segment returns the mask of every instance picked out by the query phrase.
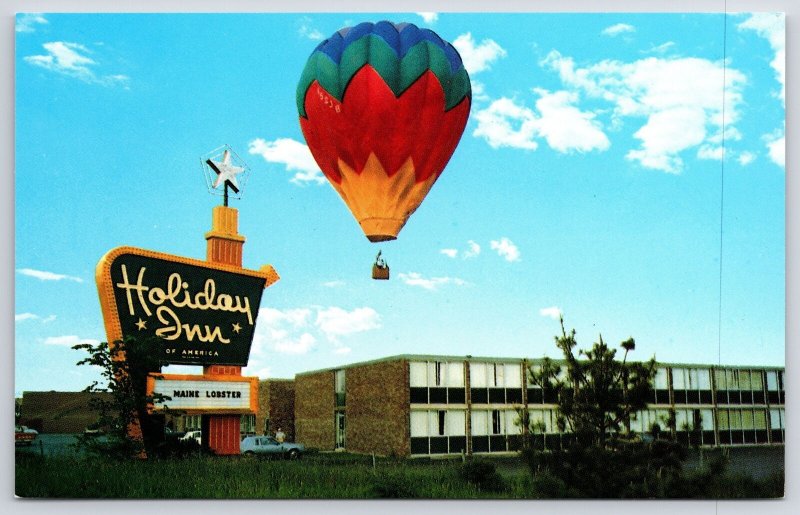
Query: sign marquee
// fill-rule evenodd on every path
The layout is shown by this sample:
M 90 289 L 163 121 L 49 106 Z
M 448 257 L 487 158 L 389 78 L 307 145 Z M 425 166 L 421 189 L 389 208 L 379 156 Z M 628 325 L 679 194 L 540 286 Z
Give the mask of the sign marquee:
M 129 247 L 120 247 L 109 252 L 99 261 L 96 272 L 98 288 L 109 341 L 116 341 L 124 336 L 157 337 L 164 341 L 161 357 L 163 363 L 198 365 L 219 364 L 245 366 L 248 360 L 263 289 L 278 280 L 278 275 L 270 265 L 255 271 Z
M 258 378 L 232 377 L 191 376 L 160 374 L 153 374 L 148 377 L 147 391 L 148 395 L 159 394 L 170 399 L 154 403 L 153 409 L 157 410 L 166 408 L 190 412 L 194 410 L 205 412 L 243 413 L 253 413 L 257 411 L 257 398 Z

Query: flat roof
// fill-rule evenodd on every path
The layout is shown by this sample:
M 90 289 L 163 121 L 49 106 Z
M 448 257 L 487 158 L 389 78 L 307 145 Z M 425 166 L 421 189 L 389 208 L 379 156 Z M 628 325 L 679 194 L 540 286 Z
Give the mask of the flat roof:
M 465 355 L 460 356 L 450 355 L 408 354 L 401 354 L 376 359 L 352 363 L 334 367 L 330 367 L 297 373 L 296 376 L 301 376 L 369 365 L 403 360 L 410 361 L 436 361 L 451 362 L 455 361 L 505 363 L 518 363 L 525 361 L 536 364 L 546 358 L 493 357 Z M 785 367 L 779 366 L 734 365 L 718 364 L 674 363 L 655 361 L 658 367 L 683 368 L 748 369 L 771 370 L 783 371 Z M 566 362 L 562 359 L 548 358 L 559 364 Z M 629 361 L 633 363 L 642 361 Z

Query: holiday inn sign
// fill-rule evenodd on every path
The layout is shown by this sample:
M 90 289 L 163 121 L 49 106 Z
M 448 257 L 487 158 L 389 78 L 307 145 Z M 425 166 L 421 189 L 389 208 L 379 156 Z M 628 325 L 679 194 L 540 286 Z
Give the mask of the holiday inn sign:
M 96 276 L 101 305 L 109 341 L 120 340 L 123 336 L 158 337 L 164 341 L 161 352 L 161 362 L 166 363 L 200 365 L 222 364 L 243 366 L 247 364 L 263 290 L 279 278 L 272 266 L 264 266 L 259 272 L 228 265 L 197 260 L 131 247 L 119 247 L 108 252 L 97 265 Z

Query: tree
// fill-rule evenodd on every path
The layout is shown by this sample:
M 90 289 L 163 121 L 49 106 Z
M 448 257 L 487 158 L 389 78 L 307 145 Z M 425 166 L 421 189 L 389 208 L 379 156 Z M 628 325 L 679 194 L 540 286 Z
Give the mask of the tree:
M 651 382 L 655 372 L 655 358 L 643 363 L 627 362 L 628 353 L 635 349 L 635 342 L 633 338 L 623 341 L 620 346 L 625 352 L 622 361 L 616 359 L 616 349 L 609 348 L 601 336 L 589 351 L 575 350 L 577 343 L 574 329 L 568 333 L 561 318 L 561 335 L 555 337 L 556 345 L 564 354 L 565 369 L 546 357 L 540 366 L 531 366 L 529 373 L 531 383 L 547 391 L 555 392 L 558 404 L 558 421 L 559 429 L 575 435 L 579 442 L 605 447 L 611 435 L 630 432 L 630 417 L 647 406 L 647 402 L 652 396 Z
M 546 397 L 555 398 L 557 405 L 557 422 L 560 432 L 574 435 L 564 447 L 550 450 L 527 447 L 523 453 L 534 476 L 534 484 L 538 484 L 540 476 L 554 483 L 544 490 L 565 496 L 584 497 L 664 497 L 680 477 L 681 463 L 686 457 L 685 448 L 673 441 L 657 439 L 651 443 L 630 437 L 630 418 L 645 408 L 652 397 L 651 382 L 655 373 L 655 357 L 644 363 L 627 362 L 628 353 L 635 350 L 635 341 L 632 337 L 619 344 L 625 352 L 621 360 L 617 360 L 617 350 L 609 347 L 601 336 L 589 351 L 578 350 L 574 329 L 568 333 L 561 318 L 561 334 L 554 339 L 564 356 L 563 365 L 545 357 L 539 366 L 529 366 L 530 383 L 543 389 Z M 531 435 L 538 430 L 533 424 L 528 424 Z
M 147 408 L 155 402 L 162 402 L 170 398 L 160 395 L 147 395 L 146 386 L 148 374 L 161 371 L 161 364 L 158 359 L 160 347 L 163 343 L 160 339 L 126 337 L 110 346 L 106 341 L 94 345 L 87 343 L 76 345 L 72 349 L 87 351 L 89 355 L 76 364 L 99 367 L 106 384 L 95 381 L 82 391 L 90 393 L 107 392 L 111 395 L 93 397 L 90 401 L 90 407 L 99 413 L 98 427 L 105 429 L 106 438 L 100 439 L 83 435 L 78 444 L 90 451 L 119 458 L 143 457 L 152 452 L 164 441 L 164 415 L 151 414 Z

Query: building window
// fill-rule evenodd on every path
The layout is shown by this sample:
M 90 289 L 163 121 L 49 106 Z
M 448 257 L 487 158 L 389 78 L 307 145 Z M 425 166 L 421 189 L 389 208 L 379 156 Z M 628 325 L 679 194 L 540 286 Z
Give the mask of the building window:
M 486 388 L 487 384 L 486 377 L 487 377 L 486 364 L 482 363 L 475 363 L 469 362 L 470 372 L 470 386 L 473 388 Z
M 464 387 L 465 383 L 464 376 L 464 368 L 463 363 L 457 362 L 447 363 L 447 387 Z
M 473 436 L 484 436 L 488 434 L 487 429 L 487 412 L 481 410 L 471 411 L 471 432 Z
M 409 382 L 411 387 L 427 387 L 427 364 L 424 362 L 411 362 L 409 365 Z
M 425 437 L 429 436 L 428 427 L 428 413 L 425 411 L 412 411 L 410 414 L 410 429 L 411 437 Z
M 504 376 L 505 384 L 506 388 L 522 388 L 522 381 L 521 364 L 504 364 Z
M 502 425 L 501 421 L 502 421 L 500 410 L 494 410 L 490 413 L 492 413 L 492 434 L 502 434 Z
M 346 388 L 345 373 L 345 369 L 335 371 L 335 405 L 338 407 L 345 406 L 346 401 L 345 394 Z
M 767 387 L 768 391 L 778 391 L 778 386 L 777 371 L 767 371 Z
M 504 365 L 496 362 L 493 366 L 493 382 L 492 386 L 501 387 L 505 386 L 504 375 Z
M 249 414 L 241 416 L 240 421 L 240 433 L 248 435 L 254 435 L 256 432 L 256 423 L 254 414 Z
M 442 363 L 440 362 L 435 362 L 434 366 L 435 374 L 435 381 L 434 385 L 437 386 L 442 386 Z
M 438 436 L 446 436 L 446 410 L 438 410 Z

